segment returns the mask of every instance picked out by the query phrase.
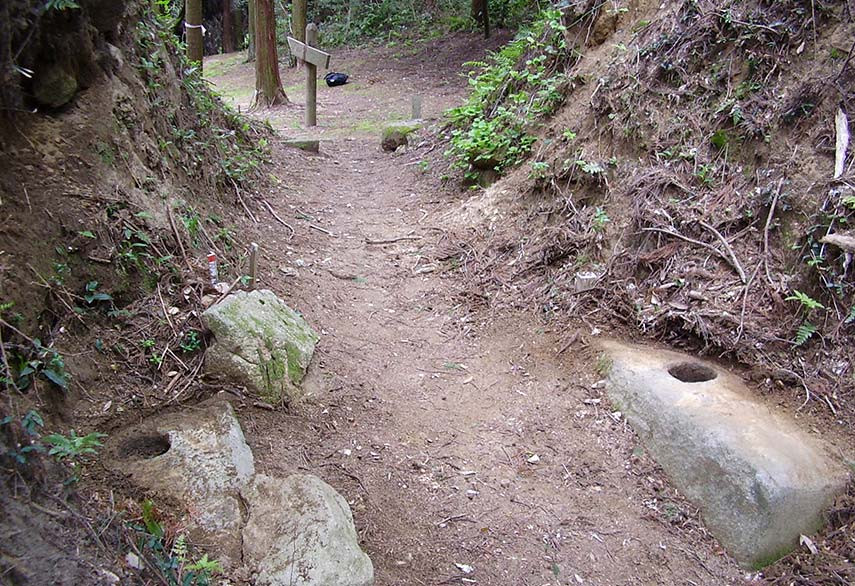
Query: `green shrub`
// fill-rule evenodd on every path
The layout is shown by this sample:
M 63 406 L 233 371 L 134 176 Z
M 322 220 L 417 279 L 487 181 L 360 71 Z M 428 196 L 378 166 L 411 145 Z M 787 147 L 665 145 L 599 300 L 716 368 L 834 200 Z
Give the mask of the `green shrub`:
M 540 119 L 555 112 L 564 100 L 563 87 L 566 81 L 562 66 L 569 58 L 560 11 L 549 10 L 542 13 L 530 29 L 522 31 L 514 40 L 497 52 L 489 55 L 486 62 L 474 62 L 467 64 L 476 68 L 469 76 L 470 95 L 464 104 L 447 112 L 451 127 L 451 148 L 445 153 L 457 159 L 456 165 L 462 168 L 493 168 L 500 173 L 524 160 L 528 155 L 536 139 L 531 130 Z

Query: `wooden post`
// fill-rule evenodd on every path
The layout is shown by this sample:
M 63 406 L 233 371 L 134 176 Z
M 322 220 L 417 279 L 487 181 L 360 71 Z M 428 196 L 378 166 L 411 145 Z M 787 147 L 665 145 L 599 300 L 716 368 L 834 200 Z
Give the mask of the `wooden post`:
M 252 242 L 250 246 L 250 265 L 249 270 L 250 284 L 249 282 L 250 289 L 255 289 L 257 278 L 257 267 L 258 245 L 257 243 Z
M 416 120 L 421 119 L 422 103 L 422 96 L 418 95 L 413 95 L 412 100 L 411 119 Z
M 306 73 L 306 106 L 305 123 L 307 127 L 317 125 L 317 67 L 315 64 L 305 61 Z M 306 27 L 306 45 L 313 47 L 317 47 L 318 33 L 317 26 L 313 23 L 309 23 Z

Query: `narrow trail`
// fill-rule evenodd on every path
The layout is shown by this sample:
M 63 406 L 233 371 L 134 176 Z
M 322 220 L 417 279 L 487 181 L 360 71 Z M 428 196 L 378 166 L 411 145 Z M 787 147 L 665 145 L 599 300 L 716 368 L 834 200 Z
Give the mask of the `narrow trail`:
M 432 192 L 417 164 L 419 152 L 398 156 L 379 151 L 379 129 L 360 125 L 361 120 L 379 120 L 391 109 L 405 110 L 412 87 L 432 97 L 427 115 L 435 115 L 465 94 L 465 83 L 457 76 L 461 62 L 481 57 L 471 37 L 445 39 L 399 60 L 389 51 L 350 51 L 344 56 L 356 81 L 346 92 L 321 87 L 321 154 L 306 153 L 274 144 L 274 174 L 279 188 L 262 195 L 297 230 L 294 239 L 266 213 L 244 235 L 262 244 L 261 286 L 274 290 L 302 313 L 323 336 L 306 383 L 307 399 L 283 414 L 245 406 L 239 412 L 259 470 L 278 475 L 306 471 L 324 478 L 350 501 L 363 546 L 375 564 L 376 585 L 443 584 L 534 585 L 559 584 L 742 584 L 742 573 L 705 532 L 694 509 L 670 488 L 620 416 L 609 410 L 594 368 L 595 352 L 574 349 L 558 354 L 560 332 L 525 315 L 497 316 L 459 296 L 459 273 L 429 254 L 450 238 L 441 221 L 455 204 Z M 236 62 L 213 81 L 223 88 L 252 87 L 251 69 Z M 293 106 L 275 111 L 270 119 L 283 137 L 294 135 L 302 110 Z M 399 84 L 394 72 L 407 69 L 409 59 L 420 64 L 417 83 Z M 298 104 L 300 72 L 284 71 L 289 95 Z M 324 118 L 324 112 L 342 112 L 340 119 Z

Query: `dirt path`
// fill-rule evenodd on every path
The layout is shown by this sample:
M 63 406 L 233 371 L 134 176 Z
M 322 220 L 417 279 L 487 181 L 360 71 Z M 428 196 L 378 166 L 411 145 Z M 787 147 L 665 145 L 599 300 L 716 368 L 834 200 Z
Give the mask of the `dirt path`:
M 440 220 L 454 205 L 445 194 L 436 194 L 417 163 L 429 147 L 402 155 L 381 153 L 378 139 L 382 121 L 405 116 L 413 90 L 426 96 L 426 113 L 432 117 L 462 97 L 466 83 L 457 76 L 462 62 L 483 56 L 476 37 L 452 37 L 396 57 L 393 49 L 336 54 L 355 82 L 344 88 L 320 88 L 321 154 L 315 155 L 273 145 L 278 189 L 262 195 L 297 230 L 294 239 L 267 215 L 246 234 L 263 245 L 262 282 L 303 313 L 323 337 L 306 384 L 309 398 L 286 414 L 245 407 L 239 412 L 260 471 L 282 475 L 303 470 L 322 477 L 348 498 L 365 548 L 375 564 L 376 585 L 443 584 L 534 585 L 559 584 L 741 584 L 743 574 L 701 527 L 696 512 L 669 487 L 619 415 L 609 411 L 595 369 L 596 353 L 577 346 L 558 354 L 560 334 L 528 316 L 497 316 L 459 295 L 459 272 L 436 252 L 454 243 Z M 210 76 L 235 102 L 245 104 L 252 92 L 252 71 L 232 55 L 206 63 Z M 273 111 L 270 120 L 283 136 L 297 136 L 302 109 L 294 106 Z M 285 71 L 289 97 L 300 103 L 300 72 Z M 403 73 L 417 76 L 403 83 Z

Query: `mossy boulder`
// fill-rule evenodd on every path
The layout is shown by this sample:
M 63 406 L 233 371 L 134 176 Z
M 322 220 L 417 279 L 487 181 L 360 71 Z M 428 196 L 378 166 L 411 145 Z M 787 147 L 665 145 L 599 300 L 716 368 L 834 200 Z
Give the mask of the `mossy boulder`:
M 410 121 L 408 122 L 400 122 L 389 125 L 382 131 L 381 145 L 382 149 L 386 151 L 392 152 L 401 146 L 407 145 L 409 135 L 410 135 L 421 128 L 421 124 L 416 121 Z
M 203 321 L 215 336 L 215 342 L 206 354 L 206 372 L 222 375 L 258 394 L 267 402 L 274 404 L 298 399 L 301 394 L 299 385 L 305 375 L 319 337 L 299 314 L 290 308 L 270 290 L 258 290 L 251 292 L 240 292 L 233 294 L 204 312 Z
M 53 108 L 58 108 L 69 102 L 75 95 L 79 87 L 76 77 L 68 70 L 60 64 L 53 64 L 37 72 L 33 84 L 34 97 L 41 105 Z

